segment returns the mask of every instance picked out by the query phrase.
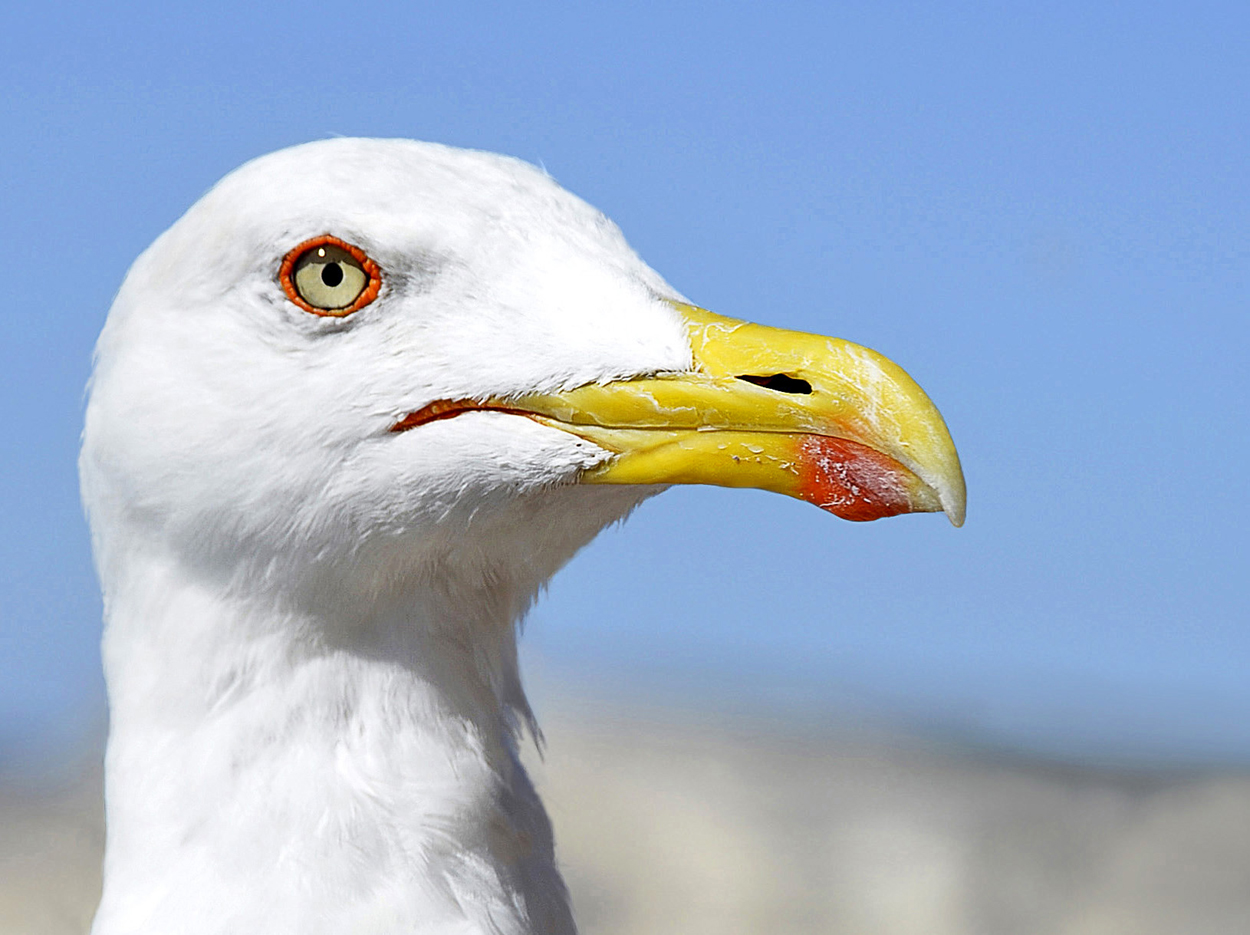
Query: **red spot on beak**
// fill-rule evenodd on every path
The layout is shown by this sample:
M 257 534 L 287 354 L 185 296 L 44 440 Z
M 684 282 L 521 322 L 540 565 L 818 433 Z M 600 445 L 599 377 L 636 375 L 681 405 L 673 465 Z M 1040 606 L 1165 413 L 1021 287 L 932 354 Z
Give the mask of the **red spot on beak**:
M 916 482 L 913 473 L 891 458 L 863 444 L 835 437 L 805 435 L 800 444 L 800 470 L 799 489 L 801 498 L 842 518 L 853 521 L 868 521 L 913 511 L 908 482 Z

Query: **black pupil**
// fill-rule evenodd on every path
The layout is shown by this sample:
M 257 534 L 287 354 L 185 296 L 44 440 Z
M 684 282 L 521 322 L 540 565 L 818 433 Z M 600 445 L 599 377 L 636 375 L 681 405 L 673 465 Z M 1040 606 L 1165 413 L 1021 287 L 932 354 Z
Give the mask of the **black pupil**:
M 341 266 L 338 262 L 330 262 L 323 266 L 321 272 L 321 279 L 325 285 L 332 288 L 336 287 L 342 283 L 344 276 Z

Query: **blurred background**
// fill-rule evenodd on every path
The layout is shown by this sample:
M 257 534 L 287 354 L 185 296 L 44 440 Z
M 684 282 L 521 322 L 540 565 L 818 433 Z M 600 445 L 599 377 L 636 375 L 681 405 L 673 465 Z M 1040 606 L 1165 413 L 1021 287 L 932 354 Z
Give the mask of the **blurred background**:
M 534 162 L 617 221 L 641 255 L 689 298 L 722 314 L 841 336 L 882 350 L 912 373 L 942 409 L 963 458 L 971 497 L 964 529 L 926 515 L 857 526 L 771 494 L 692 487 L 669 492 L 599 539 L 556 578 L 525 626 L 525 667 L 549 744 L 538 771 L 580 918 L 587 933 L 1243 933 L 1250 930 L 1250 644 L 1245 547 L 1250 269 L 1250 9 L 1243 4 L 632 4 L 626 9 L 567 4 L 220 4 L 210 6 L 22 4 L 6 11 L 0 37 L 0 215 L 6 222 L 0 410 L 0 933 L 84 933 L 94 906 L 101 842 L 99 768 L 106 718 L 98 651 L 101 607 L 77 497 L 75 459 L 92 344 L 130 261 L 220 177 L 245 160 L 286 145 L 333 135 L 405 136 L 509 153 Z

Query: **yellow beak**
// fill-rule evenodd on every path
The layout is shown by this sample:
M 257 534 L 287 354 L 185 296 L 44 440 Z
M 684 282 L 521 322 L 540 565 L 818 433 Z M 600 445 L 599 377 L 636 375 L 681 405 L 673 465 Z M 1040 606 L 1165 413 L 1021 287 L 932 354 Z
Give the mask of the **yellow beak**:
M 581 387 L 568 392 L 509 400 L 505 407 L 589 440 L 616 456 L 583 476 L 585 484 L 668 484 L 693 483 L 762 488 L 805 500 L 849 520 L 870 520 L 901 513 L 945 511 L 953 525 L 963 525 L 966 491 L 959 458 L 941 415 L 920 387 L 899 366 L 872 350 L 839 339 L 772 328 L 718 316 L 697 307 L 681 305 L 693 351 L 693 371 Z

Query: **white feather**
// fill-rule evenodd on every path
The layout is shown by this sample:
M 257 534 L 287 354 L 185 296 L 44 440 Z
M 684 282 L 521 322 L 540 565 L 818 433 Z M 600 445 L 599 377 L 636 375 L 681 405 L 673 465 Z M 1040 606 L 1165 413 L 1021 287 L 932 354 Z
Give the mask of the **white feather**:
M 518 729 L 531 719 L 517 668 L 516 627 L 540 586 L 603 526 L 623 516 L 654 489 L 572 486 L 579 472 L 608 456 L 595 445 L 521 417 L 480 411 L 393 435 L 394 420 L 439 398 L 507 396 L 689 367 L 691 352 L 669 287 L 633 253 L 614 224 L 536 169 L 512 159 L 405 141 L 335 139 L 279 152 L 246 165 L 222 181 L 136 261 L 120 291 L 99 341 L 79 467 L 105 598 L 104 657 L 112 712 L 107 768 L 108 849 L 95 935 L 243 933 L 568 933 L 574 929 L 545 813 L 517 758 Z M 281 258 L 304 239 L 328 232 L 360 245 L 386 272 L 379 300 L 345 319 L 318 318 L 287 302 L 276 279 Z

